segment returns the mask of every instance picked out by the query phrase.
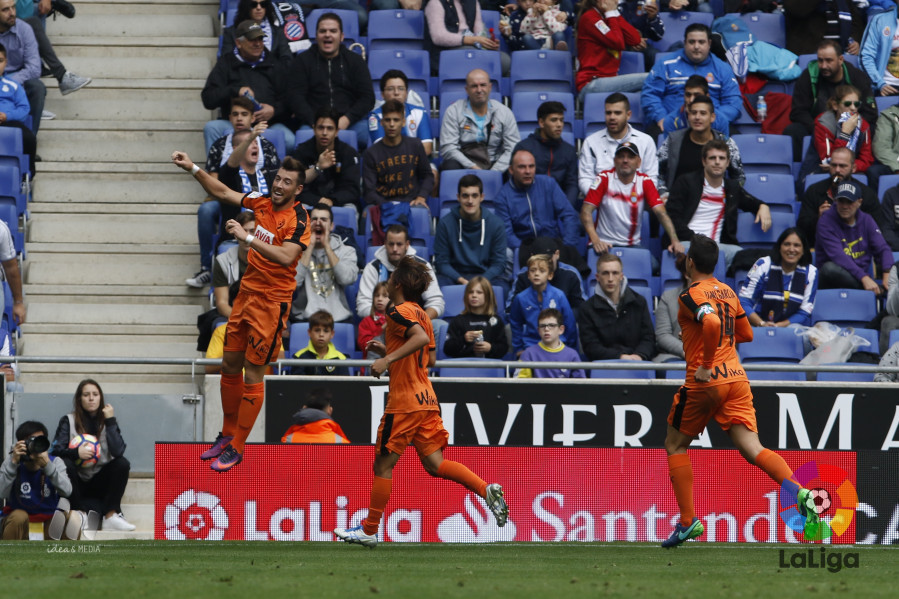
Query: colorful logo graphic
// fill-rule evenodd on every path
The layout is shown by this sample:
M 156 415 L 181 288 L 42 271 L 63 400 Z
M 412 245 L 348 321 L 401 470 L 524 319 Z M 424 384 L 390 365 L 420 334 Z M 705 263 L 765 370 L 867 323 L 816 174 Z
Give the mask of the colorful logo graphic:
M 848 472 L 836 466 L 814 462 L 808 462 L 794 471 L 793 480 L 785 480 L 781 487 L 780 496 L 780 517 L 793 531 L 802 533 L 803 541 L 819 541 L 844 534 L 852 522 L 858 503 L 857 491 L 848 478 Z M 804 508 L 820 517 L 820 524 L 816 527 L 806 527 L 807 518 L 800 513 L 800 508 L 797 504 L 797 493 L 801 487 L 810 490 Z
M 217 496 L 205 492 L 188 489 L 182 493 L 170 504 L 165 507 L 165 538 L 171 540 L 222 540 L 228 527 L 228 517 Z

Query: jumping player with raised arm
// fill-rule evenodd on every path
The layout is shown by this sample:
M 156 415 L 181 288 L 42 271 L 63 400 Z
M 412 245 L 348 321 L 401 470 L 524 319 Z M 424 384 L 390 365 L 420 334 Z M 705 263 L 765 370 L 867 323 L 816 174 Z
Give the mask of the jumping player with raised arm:
M 810 490 L 802 489 L 792 478 L 793 472 L 780 455 L 763 447 L 759 440 L 751 389 L 736 352 L 736 343 L 749 342 L 753 337 L 752 328 L 736 294 L 712 275 L 718 259 L 719 249 L 715 241 L 703 235 L 695 235 L 688 250 L 685 267 L 692 284 L 680 294 L 678 318 L 681 329 L 687 364 L 685 383 L 676 394 L 667 420 L 669 424 L 665 441 L 670 476 L 680 512 L 680 520 L 671 536 L 661 544 L 668 549 L 704 533 L 703 523 L 695 516 L 693 497 L 693 474 L 687 448 L 713 417 L 726 432 L 744 458 L 761 469 L 780 485 L 795 486 L 798 510 L 805 519 L 805 539 L 817 538 L 819 520 L 815 511 L 808 508 Z
M 221 201 L 241 206 L 254 212 L 256 225 L 255 233 L 249 235 L 233 218 L 225 223 L 226 231 L 249 247 L 248 264 L 226 328 L 222 366 L 221 393 L 224 418 L 223 427 L 212 447 L 200 456 L 205 460 L 217 458 L 211 465 L 212 470 L 224 472 L 241 462 L 245 442 L 261 409 L 264 397 L 263 377 L 268 363 L 280 350 L 282 333 L 290 310 L 298 261 L 309 243 L 311 235 L 308 214 L 296 197 L 303 187 L 305 180 L 304 167 L 292 157 L 285 158 L 272 183 L 270 196 L 264 196 L 257 192 L 246 194 L 234 191 L 195 165 L 186 153 L 177 150 L 172 156 L 173 163 L 193 175 L 208 194 Z
M 429 475 L 458 482 L 484 499 L 500 527 L 506 524 L 509 511 L 500 484 L 488 484 L 461 463 L 443 459 L 443 455 L 449 436 L 443 425 L 436 396 L 428 376 L 428 367 L 435 363 L 436 347 L 431 320 L 420 305 L 422 295 L 432 280 L 425 264 L 411 256 L 402 258 L 387 282 L 387 291 L 394 305 L 388 307 L 384 342 L 371 340 L 365 348 L 385 356 L 374 361 L 370 369 L 376 378 L 390 369 L 388 401 L 378 431 L 373 469 L 374 475 L 368 516 L 361 525 L 349 529 L 337 528 L 334 532 L 342 541 L 374 548 L 378 542 L 377 532 L 391 492 L 393 469 L 408 445 L 414 445 L 423 466 Z

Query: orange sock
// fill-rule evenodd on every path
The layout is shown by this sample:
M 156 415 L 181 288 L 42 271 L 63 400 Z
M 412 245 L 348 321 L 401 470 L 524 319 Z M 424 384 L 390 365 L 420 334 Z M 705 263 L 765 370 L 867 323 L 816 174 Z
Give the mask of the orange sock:
M 693 475 L 691 463 L 688 454 L 682 454 L 668 455 L 668 462 L 669 472 L 676 498 L 681 514 L 680 523 L 688 527 L 695 516 L 693 497 Z
M 761 469 L 780 485 L 783 481 L 792 477 L 793 472 L 780 455 L 768 449 L 763 449 L 757 456 L 755 460 L 755 465 Z
M 437 476 L 461 484 L 471 491 L 477 494 L 481 497 L 485 497 L 487 483 L 461 463 L 449 460 L 443 460 L 437 471 Z
M 244 388 L 243 374 L 221 374 L 221 399 L 224 418 L 222 430 L 222 436 L 234 436 L 237 430 L 238 417 L 241 400 L 244 392 Z
M 262 407 L 264 396 L 264 383 L 255 383 L 257 384 L 244 385 L 244 391 L 241 401 L 239 414 L 237 431 L 231 444 L 238 452 L 243 453 L 244 445 Z
M 365 534 L 372 535 L 377 534 L 382 516 L 390 497 L 392 485 L 392 479 L 375 476 L 373 481 L 370 498 L 370 506 L 368 516 L 362 523 Z

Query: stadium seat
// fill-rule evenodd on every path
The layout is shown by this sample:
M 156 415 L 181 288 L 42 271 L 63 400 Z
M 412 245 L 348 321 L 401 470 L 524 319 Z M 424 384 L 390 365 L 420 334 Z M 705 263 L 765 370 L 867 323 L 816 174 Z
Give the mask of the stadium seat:
M 436 359 L 439 360 L 447 359 L 444 349 L 448 327 L 447 321 L 440 319 L 436 319 L 434 322 L 434 334 L 436 346 Z
M 476 68 L 486 71 L 493 85 L 493 90 L 502 95 L 501 85 L 502 73 L 499 53 L 486 50 L 463 49 L 441 51 L 439 59 L 438 93 L 442 94 L 449 91 L 464 91 L 466 78 L 469 72 Z
M 360 277 L 358 276 L 354 282 L 346 286 L 344 290 L 347 301 L 347 304 L 350 310 L 355 314 L 356 301 L 358 293 Z
M 573 71 L 571 53 L 567 51 L 547 50 L 520 50 L 512 53 L 511 60 L 510 80 L 512 93 L 527 91 L 556 91 L 564 93 L 572 93 Z
M 875 99 L 876 108 L 878 113 L 882 112 L 888 108 L 897 104 L 899 104 L 899 96 L 892 95 L 894 96 L 876 96 Z M 844 57 L 848 55 L 845 53 Z
M 779 236 L 785 229 L 795 226 L 796 220 L 792 211 L 788 212 L 771 211 L 772 224 L 767 232 L 763 232 L 760 224 L 754 222 L 756 216 L 750 213 L 740 211 L 737 217 L 737 243 L 745 249 L 750 248 L 769 248 L 773 246 Z
M 817 382 L 873 382 L 874 373 L 870 372 L 817 372 Z
M 425 207 L 415 206 L 410 209 L 409 222 L 409 236 L 415 246 L 417 241 L 424 245 L 432 245 L 431 222 L 431 217 L 430 210 Z
M 550 101 L 561 102 L 565 109 L 565 131 L 574 131 L 575 115 L 575 107 L 574 96 L 569 92 L 535 91 L 513 93 L 511 107 L 523 139 L 528 135 L 529 130 L 537 127 L 537 111 L 541 104 Z
M 361 358 L 361 352 L 356 351 L 356 338 L 354 324 L 343 322 L 337 322 L 334 326 L 335 335 L 333 341 L 336 349 L 351 359 L 355 357 Z M 287 357 L 291 358 L 309 344 L 309 339 L 308 330 L 309 326 L 307 322 L 295 323 L 290 326 L 290 338 Z
M 663 52 L 668 51 L 671 45 L 680 42 L 684 41 L 685 31 L 688 26 L 694 23 L 700 23 L 711 27 L 714 16 L 710 13 L 682 11 L 675 12 L 659 12 L 658 16 L 663 21 L 665 33 L 660 41 L 649 40 L 648 43 Z
M 899 185 L 899 174 L 891 174 L 889 175 L 882 175 L 879 180 L 878 187 L 878 199 L 882 202 L 885 194 L 888 190 L 898 185 Z
M 762 41 L 770 43 L 780 48 L 784 48 L 786 44 L 786 34 L 784 13 L 780 12 L 768 13 L 760 12 L 745 14 L 740 17 L 746 22 L 753 37 L 753 41 Z
M 807 175 L 805 182 L 805 189 L 818 182 L 829 179 L 830 175 L 827 173 L 815 173 Z M 868 182 L 867 175 L 863 173 L 853 173 L 852 178 L 866 186 Z M 893 175 L 887 175 L 884 177 L 889 177 Z
M 684 381 L 686 374 L 686 361 L 671 361 L 669 362 L 665 362 L 665 364 L 677 364 L 682 366 L 684 368 L 681 370 L 673 369 L 664 371 L 664 378 L 670 380 L 677 380 Z
M 754 336 L 751 342 L 738 344 L 738 351 L 741 361 L 745 363 L 760 362 L 781 363 L 797 363 L 804 357 L 803 338 L 795 334 L 797 329 L 784 327 L 758 327 L 753 329 Z
M 326 13 L 335 13 L 341 18 L 344 37 L 344 45 L 348 45 L 361 40 L 360 30 L 358 20 L 358 14 L 355 10 L 337 9 L 315 9 L 308 13 L 306 17 L 306 23 L 308 34 L 310 39 L 315 40 L 317 29 L 317 22 L 320 16 Z
M 623 272 L 628 281 L 628 286 L 633 285 L 646 287 L 653 291 L 653 295 L 658 295 L 658 283 L 652 275 L 652 256 L 648 249 L 637 247 L 613 247 L 610 251 L 621 259 L 623 267 Z M 588 254 L 588 264 L 594 272 L 599 257 L 591 245 Z M 649 308 L 652 310 L 652 303 Z
M 502 34 L 500 29 L 501 15 L 499 11 L 495 10 L 487 10 L 481 9 L 481 17 L 487 37 L 493 36 L 500 44 L 500 51 L 509 52 L 506 40 Z
M 597 131 L 605 127 L 605 100 L 611 93 L 593 93 L 586 95 L 583 108 L 583 118 L 584 136 L 586 137 Z M 632 115 L 630 120 L 630 124 L 639 125 L 643 123 L 643 116 L 640 103 L 640 93 L 625 93 L 624 95 L 629 99 Z
M 463 367 L 457 368 L 445 367 L 441 368 L 439 373 L 441 377 L 452 378 L 505 378 L 506 374 L 506 370 L 503 366 L 482 368 L 470 367 Z M 456 360 L 463 361 L 471 361 L 480 362 L 486 364 L 502 362 L 501 360 L 482 358 L 464 358 L 452 359 L 446 361 L 452 361 Z
M 0 220 L 6 223 L 10 231 L 14 247 L 16 253 L 22 255 L 23 259 L 25 258 L 25 243 L 24 234 L 20 232 L 17 212 L 13 197 L 8 198 L 10 202 L 4 202 L 4 197 L 0 195 Z
M 589 378 L 597 378 L 608 379 L 612 378 L 633 379 L 655 379 L 655 371 L 650 369 L 590 369 L 589 372 Z M 634 364 L 634 361 L 624 360 L 595 360 L 591 363 L 597 364 L 604 363 L 602 364 L 627 363 Z
M 18 166 L 11 164 L 0 164 L 0 196 L 14 199 L 14 204 L 18 216 L 24 216 L 27 209 L 27 200 L 25 195 L 22 190 L 22 180 Z
M 777 173 L 747 173 L 744 188 L 752 195 L 763 200 L 774 211 L 788 211 L 794 214 L 797 203 L 795 188 L 795 182 L 792 175 Z
M 261 135 L 275 147 L 279 160 L 283 160 L 287 154 L 284 133 L 281 129 L 266 129 Z
M 841 327 L 851 326 L 864 328 L 877 314 L 877 305 L 876 296 L 870 291 L 855 289 L 818 289 L 812 314 L 812 322 L 826 321 Z
M 28 156 L 24 153 L 22 135 L 22 131 L 15 127 L 0 127 L 0 157 L 10 156 L 15 158 L 18 162 L 20 172 L 30 179 L 31 176 Z
M 445 306 L 443 316 L 445 320 L 461 314 L 464 309 L 464 292 L 466 285 L 445 285 L 440 288 L 444 296 Z
M 891 347 L 898 342 L 899 342 L 899 329 L 894 329 L 890 331 L 889 338 L 889 343 L 890 347 Z
M 427 50 L 399 48 L 397 49 L 379 49 L 371 50 L 368 55 L 368 64 L 374 87 L 379 91 L 379 80 L 387 70 L 397 69 L 403 71 L 409 80 L 409 88 L 419 93 L 426 93 L 430 95 L 430 59 Z M 421 12 L 419 11 L 397 11 L 401 12 Z M 372 11 L 377 12 L 389 12 L 387 11 Z
M 368 29 L 368 44 L 369 52 L 380 49 L 395 50 L 422 50 L 424 42 L 424 15 L 423 10 L 404 10 L 392 9 L 390 10 L 371 10 L 369 14 Z M 373 61 L 369 58 L 370 67 Z
M 622 51 L 620 55 L 619 75 L 637 73 L 646 73 L 644 54 L 642 52 L 626 51 Z
M 358 234 L 358 230 L 357 211 L 351 206 L 332 206 L 333 222 L 335 225 L 349 228 L 353 230 L 354 234 Z
M 731 134 L 756 134 L 761 133 L 761 123 L 752 118 L 745 106 L 742 102 L 740 105 L 740 113 L 735 121 L 730 123 L 731 129 Z
M 879 343 L 880 335 L 878 330 L 865 328 L 854 328 L 854 334 L 865 339 L 871 345 L 865 346 L 860 346 L 856 351 L 876 354 L 880 357 Z
M 746 135 L 738 134 L 731 137 L 739 148 L 745 173 L 777 173 L 792 174 L 792 141 L 790 137 L 785 135 L 753 134 Z
M 669 251 L 662 252 L 660 282 L 660 291 L 662 292 L 673 287 L 682 287 L 681 276 L 675 265 L 674 257 Z M 726 268 L 724 252 L 719 252 L 719 258 L 713 275 L 720 281 L 724 282 L 726 277 Z

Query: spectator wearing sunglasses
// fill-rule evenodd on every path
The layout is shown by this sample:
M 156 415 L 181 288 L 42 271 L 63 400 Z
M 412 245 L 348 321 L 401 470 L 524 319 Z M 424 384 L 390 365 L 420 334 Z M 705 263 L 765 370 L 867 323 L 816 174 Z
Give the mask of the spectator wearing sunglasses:
M 839 85 L 828 103 L 830 109 L 820 114 L 815 120 L 814 143 L 819 159 L 818 172 L 826 171 L 834 149 L 844 147 L 854 152 L 855 158 L 856 172 L 865 173 L 874 162 L 871 127 L 865 119 L 860 117 L 859 110 L 861 104 L 860 91 L 852 85 Z
M 236 29 L 238 24 L 250 19 L 261 26 L 265 34 L 263 41 L 266 51 L 272 54 L 276 60 L 287 62 L 293 57 L 291 41 L 298 43 L 304 40 L 297 49 L 307 50 L 311 45 L 305 25 L 305 16 L 300 7 L 297 16 L 298 21 L 303 27 L 294 27 L 289 30 L 298 32 L 297 40 L 288 40 L 284 32 L 284 24 L 271 0 L 240 0 L 232 26 L 225 28 L 222 33 L 222 55 L 234 53 L 237 38 Z

